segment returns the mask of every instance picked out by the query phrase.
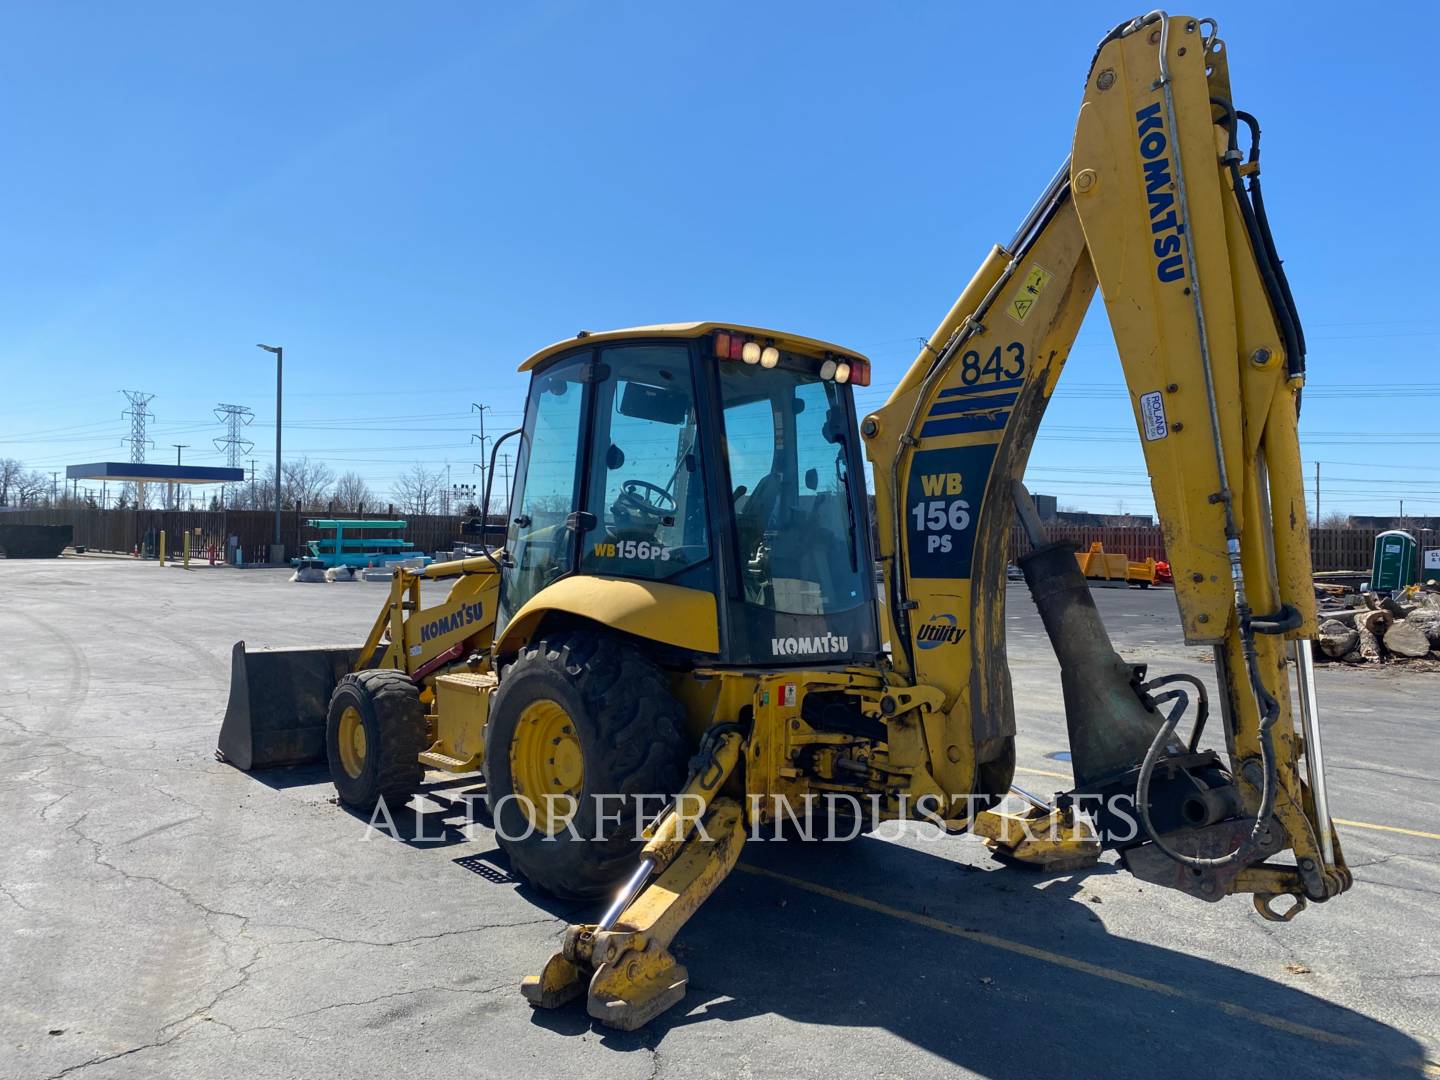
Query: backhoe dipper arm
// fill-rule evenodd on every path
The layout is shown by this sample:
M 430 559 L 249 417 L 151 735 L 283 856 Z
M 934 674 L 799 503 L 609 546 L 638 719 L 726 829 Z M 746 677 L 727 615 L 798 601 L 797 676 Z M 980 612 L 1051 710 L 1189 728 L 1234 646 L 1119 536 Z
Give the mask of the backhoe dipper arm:
M 954 820 L 973 814 L 971 795 L 1003 795 L 1012 774 L 1013 709 L 1004 649 L 1005 557 L 1014 499 L 1036 431 L 1096 285 L 1101 290 L 1126 378 L 1165 540 L 1186 642 L 1214 647 L 1226 757 L 1190 753 L 1174 735 L 1174 723 L 1195 691 L 1168 679 L 1149 684 L 1110 650 L 1072 557 L 1036 550 L 1026 571 L 1062 662 L 1077 782 L 1082 795 L 1146 794 L 1138 837 L 1122 850 L 1135 873 L 1213 899 L 1232 891 L 1254 892 L 1264 914 L 1273 892 L 1323 900 L 1349 885 L 1324 802 L 1308 645 L 1316 626 L 1297 428 L 1304 342 L 1258 197 L 1258 124 L 1231 104 L 1227 59 L 1214 22 L 1155 13 L 1118 27 L 1102 42 L 1089 72 L 1072 153 L 1009 244 L 991 252 L 887 402 L 861 424 L 873 472 L 895 668 L 900 675 L 946 692 L 945 715 L 924 720 L 926 761 L 907 762 L 949 795 Z M 1287 647 L 1300 667 L 1303 739 L 1292 721 Z M 1255 865 L 1288 846 L 1297 856 L 1293 868 Z M 1239 128 L 1251 130 L 1251 158 L 1242 160 Z

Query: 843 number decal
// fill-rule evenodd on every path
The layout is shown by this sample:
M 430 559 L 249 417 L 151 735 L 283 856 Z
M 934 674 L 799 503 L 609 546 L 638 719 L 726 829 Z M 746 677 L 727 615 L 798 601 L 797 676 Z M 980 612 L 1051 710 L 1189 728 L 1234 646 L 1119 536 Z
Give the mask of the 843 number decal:
M 982 363 L 981 352 L 974 350 L 966 351 L 961 358 L 961 382 L 968 387 L 986 382 L 997 382 L 1021 378 L 1024 374 L 1026 361 L 1024 345 L 1017 340 L 1002 346 L 997 344 Z

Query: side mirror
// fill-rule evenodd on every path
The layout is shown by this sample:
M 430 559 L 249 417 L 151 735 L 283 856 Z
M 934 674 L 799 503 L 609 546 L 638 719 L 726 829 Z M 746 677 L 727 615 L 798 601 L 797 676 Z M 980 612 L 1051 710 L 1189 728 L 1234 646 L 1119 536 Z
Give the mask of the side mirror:
M 818 489 L 818 472 L 816 468 L 810 467 L 804 475 L 804 480 L 805 486 L 809 491 L 814 492 Z

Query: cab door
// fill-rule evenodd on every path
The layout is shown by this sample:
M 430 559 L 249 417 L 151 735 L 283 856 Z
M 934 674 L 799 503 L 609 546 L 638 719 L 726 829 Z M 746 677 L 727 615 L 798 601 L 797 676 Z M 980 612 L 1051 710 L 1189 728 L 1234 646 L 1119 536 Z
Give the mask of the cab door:
M 577 531 L 572 516 L 578 507 L 588 370 L 592 354 L 588 351 L 559 360 L 534 376 L 530 390 L 506 542 L 500 604 L 497 616 L 497 634 L 502 631 L 512 615 L 540 590 L 575 569 Z

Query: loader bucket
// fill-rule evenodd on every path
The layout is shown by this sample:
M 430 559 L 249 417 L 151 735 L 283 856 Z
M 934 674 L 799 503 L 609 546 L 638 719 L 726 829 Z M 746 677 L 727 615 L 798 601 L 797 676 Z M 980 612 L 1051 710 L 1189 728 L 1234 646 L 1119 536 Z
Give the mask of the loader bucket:
M 354 645 L 260 649 L 248 652 L 244 641 L 238 641 L 232 650 L 232 673 L 229 699 L 219 738 L 217 757 L 244 771 L 325 760 L 326 717 L 330 696 L 341 678 L 351 671 L 363 646 Z

